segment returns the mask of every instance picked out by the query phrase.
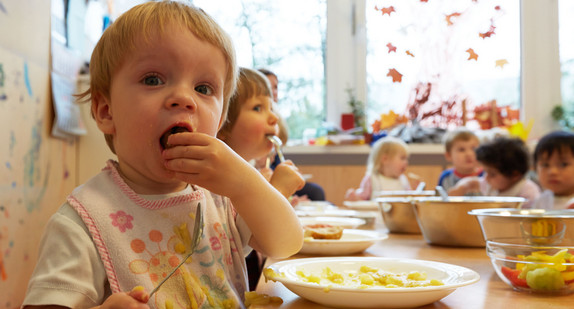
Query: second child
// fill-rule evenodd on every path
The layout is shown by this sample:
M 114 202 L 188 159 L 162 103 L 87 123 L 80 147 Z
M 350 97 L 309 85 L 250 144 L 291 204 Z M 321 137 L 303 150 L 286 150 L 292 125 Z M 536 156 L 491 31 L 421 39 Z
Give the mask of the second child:
M 230 102 L 227 119 L 217 136 L 247 161 L 253 161 L 269 155 L 274 145 L 268 140 L 268 136 L 277 135 L 278 131 L 278 116 L 273 112 L 272 105 L 273 95 L 267 78 L 260 72 L 247 68 L 240 68 L 237 90 Z M 273 171 L 267 166 L 260 171 L 271 184 L 287 198 L 291 197 L 294 193 L 304 185 L 305 181 L 294 165 L 289 160 L 277 165 Z M 254 290 L 261 274 L 264 259 L 263 255 L 254 250 L 246 259 L 250 290 Z
M 369 155 L 367 165 L 367 170 L 361 182 L 360 187 L 356 189 L 352 188 L 348 189 L 344 198 L 349 201 L 368 200 L 377 197 L 377 193 L 381 191 L 396 191 L 411 190 L 417 187 L 419 183 L 418 177 L 408 177 L 405 173 L 408 166 L 408 160 L 409 156 L 407 144 L 403 141 L 397 138 L 387 136 L 375 142 Z
M 450 195 L 460 195 L 479 194 L 485 196 L 508 196 L 523 197 L 527 200 L 526 205 L 535 200 L 540 194 L 540 189 L 536 183 L 526 177 L 530 167 L 529 153 L 523 141 L 517 138 L 498 137 L 492 141 L 484 143 L 476 149 L 477 160 L 480 162 L 484 169 L 485 175 L 481 177 L 467 177 L 459 181 L 455 187 L 448 191 Z

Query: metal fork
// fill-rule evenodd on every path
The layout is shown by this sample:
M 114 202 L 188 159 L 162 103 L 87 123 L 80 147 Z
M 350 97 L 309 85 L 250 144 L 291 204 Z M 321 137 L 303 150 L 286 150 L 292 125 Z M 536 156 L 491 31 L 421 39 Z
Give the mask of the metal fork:
M 280 162 L 284 162 L 285 160 L 281 147 L 282 147 L 282 142 L 280 138 L 275 135 L 267 135 L 268 140 L 272 142 L 273 144 L 277 153 L 279 157 Z
M 190 251 L 178 265 L 158 284 L 151 292 L 149 296 L 151 300 L 152 295 L 156 293 L 163 284 L 186 262 L 188 258 L 192 255 L 200 241 L 203 233 L 203 226 L 204 224 L 203 219 L 203 215 L 201 209 L 201 204 L 198 204 L 195 217 L 194 226 L 192 237 L 192 242 Z

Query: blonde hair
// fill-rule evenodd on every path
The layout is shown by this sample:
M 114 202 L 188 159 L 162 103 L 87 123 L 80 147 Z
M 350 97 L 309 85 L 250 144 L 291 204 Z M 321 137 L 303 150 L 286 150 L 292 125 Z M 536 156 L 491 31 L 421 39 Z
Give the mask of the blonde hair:
M 243 67 L 239 69 L 239 76 L 237 84 L 237 89 L 234 95 L 230 100 L 227 118 L 219 132 L 218 135 L 223 136 L 230 133 L 240 113 L 242 105 L 246 103 L 251 98 L 262 95 L 272 98 L 272 93 L 270 84 L 266 76 L 259 72 L 251 69 Z
M 468 141 L 473 139 L 480 140 L 475 133 L 465 127 L 459 127 L 455 129 L 450 131 L 449 131 L 444 135 L 443 140 L 445 147 L 447 153 L 449 153 L 456 142 L 461 141 Z
M 385 155 L 389 156 L 393 156 L 399 153 L 403 152 L 408 155 L 408 147 L 406 143 L 401 139 L 389 136 L 387 136 L 376 141 L 373 145 L 367 161 L 367 174 L 374 175 L 380 172 L 381 162 L 380 158 Z
M 154 36 L 160 36 L 166 31 L 168 25 L 180 25 L 183 30 L 188 30 L 200 39 L 213 45 L 222 51 L 227 65 L 223 93 L 223 108 L 221 119 L 226 117 L 229 101 L 235 90 L 237 77 L 237 67 L 235 53 L 231 39 L 215 21 L 202 10 L 192 5 L 174 1 L 161 1 L 157 2 L 148 2 L 135 6 L 123 14 L 106 29 L 95 47 L 91 57 L 90 66 L 90 85 L 89 89 L 78 95 L 79 99 L 87 101 L 92 100 L 98 96 L 103 96 L 109 99 L 112 80 L 114 75 L 121 67 L 125 60 L 136 48 L 136 43 L 142 39 L 145 44 L 153 45 L 151 41 Z M 106 141 L 111 150 L 114 151 L 112 136 L 105 134 Z

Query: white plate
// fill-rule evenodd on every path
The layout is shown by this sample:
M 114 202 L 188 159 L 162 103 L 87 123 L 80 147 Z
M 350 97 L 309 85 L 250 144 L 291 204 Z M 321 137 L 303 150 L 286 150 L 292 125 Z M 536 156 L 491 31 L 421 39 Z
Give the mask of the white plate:
M 474 283 L 479 280 L 479 275 L 475 271 L 455 265 L 430 261 L 379 257 L 325 257 L 323 258 L 308 258 L 282 261 L 271 265 L 264 272 L 267 278 L 281 283 L 294 293 L 305 299 L 327 306 L 353 308 L 412 308 L 432 303 L 441 299 L 453 292 L 457 288 Z M 356 273 L 362 265 L 399 273 L 414 271 L 425 272 L 428 279 L 439 279 L 445 284 L 440 286 L 401 288 L 389 288 L 377 286 L 366 288 L 343 286 L 328 282 L 324 279 L 318 284 L 305 282 L 297 275 L 296 271 L 303 271 L 306 275 L 314 274 L 319 276 L 325 267 L 329 267 L 333 272 L 342 273 Z
M 326 201 L 300 201 L 294 208 L 295 210 L 308 211 L 320 211 L 331 210 L 335 210 L 338 208 L 337 207 Z
M 337 217 L 300 217 L 299 220 L 303 226 L 309 225 L 320 224 L 326 224 L 336 226 L 341 226 L 342 228 L 349 229 L 355 228 L 364 224 L 365 224 L 365 220 L 357 218 Z
M 346 207 L 358 210 L 379 210 L 378 203 L 375 201 L 344 201 L 343 204 Z
M 344 229 L 342 239 L 305 239 L 302 248 L 299 253 L 303 254 L 318 255 L 347 255 L 362 252 L 378 241 L 388 238 L 388 235 L 373 231 L 349 229 Z
M 336 217 L 354 217 L 362 215 L 360 212 L 354 210 L 336 209 L 328 209 L 320 211 L 318 210 L 299 210 L 295 207 L 295 211 L 298 217 L 317 217 L 321 216 Z

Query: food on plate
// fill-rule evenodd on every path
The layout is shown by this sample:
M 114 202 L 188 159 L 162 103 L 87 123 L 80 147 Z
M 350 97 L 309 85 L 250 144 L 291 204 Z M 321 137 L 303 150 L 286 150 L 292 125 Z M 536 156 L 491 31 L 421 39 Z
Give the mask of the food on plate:
M 536 290 L 544 290 L 548 291 L 559 290 L 567 285 L 574 284 L 574 266 L 567 266 L 563 263 L 570 263 L 574 262 L 574 256 L 566 249 L 562 249 L 553 255 L 549 255 L 544 251 L 537 251 L 527 256 L 519 255 L 512 260 L 525 261 L 525 263 L 516 263 L 516 269 L 504 266 L 501 269 L 502 274 L 516 287 L 529 288 Z
M 343 232 L 343 228 L 340 226 L 325 224 L 315 224 L 311 225 L 307 225 L 303 227 L 305 231 L 304 236 L 305 238 L 320 239 L 341 239 Z
M 377 287 L 394 288 L 416 287 L 435 286 L 440 286 L 445 284 L 440 280 L 434 279 L 428 279 L 425 272 L 413 271 L 406 273 L 396 273 L 382 269 L 366 266 L 361 266 L 359 271 L 355 271 L 342 273 L 334 272 L 328 267 L 324 267 L 321 274 L 307 274 L 301 271 L 296 272 L 299 278 L 305 282 L 314 283 L 331 286 L 335 285 L 348 287 L 363 288 Z
M 250 291 L 252 292 L 245 292 L 245 299 L 244 303 L 245 307 L 249 308 L 250 306 L 254 306 L 269 305 L 278 306 L 282 304 L 283 300 L 279 297 L 274 296 L 270 296 L 266 294 L 258 293 L 254 291 Z

